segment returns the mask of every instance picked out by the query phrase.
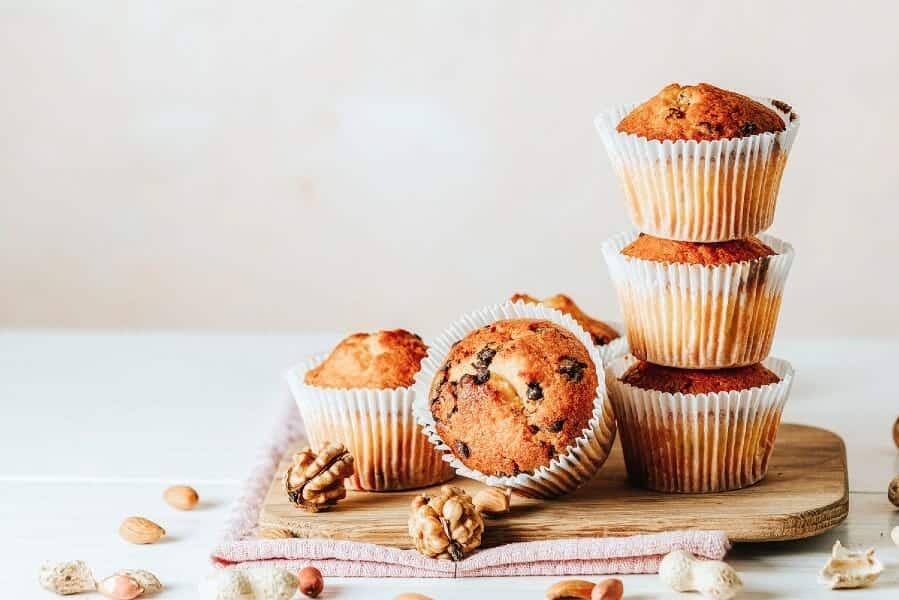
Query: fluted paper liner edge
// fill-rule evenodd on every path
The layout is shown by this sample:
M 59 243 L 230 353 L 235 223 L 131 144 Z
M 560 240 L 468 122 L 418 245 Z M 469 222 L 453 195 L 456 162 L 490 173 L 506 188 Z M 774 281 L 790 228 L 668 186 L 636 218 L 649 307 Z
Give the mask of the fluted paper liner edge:
M 762 363 L 780 378 L 779 382 L 745 390 L 700 394 L 670 393 L 639 388 L 619 380 L 637 359 L 630 354 L 612 362 L 607 368 L 609 391 L 616 413 L 629 478 L 633 484 L 662 492 L 705 493 L 739 489 L 754 484 L 765 477 L 783 410 L 793 382 L 794 372 L 789 362 L 771 356 Z

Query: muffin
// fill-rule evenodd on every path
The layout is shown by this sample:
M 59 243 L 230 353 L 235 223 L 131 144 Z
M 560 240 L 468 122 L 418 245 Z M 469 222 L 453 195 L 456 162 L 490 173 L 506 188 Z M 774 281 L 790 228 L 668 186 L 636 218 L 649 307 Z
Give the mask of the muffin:
M 453 477 L 453 471 L 418 428 L 413 415 L 414 393 L 411 387 L 422 360 L 427 355 L 427 347 L 418 335 L 400 329 L 373 333 L 356 333 L 342 340 L 327 357 L 319 357 L 288 372 L 287 378 L 303 419 L 310 443 L 315 451 L 330 441 L 343 443 L 355 458 L 355 473 L 350 482 L 355 489 L 373 491 L 391 491 L 417 488 L 441 483 Z
M 717 369 L 744 366 L 760 362 L 770 351 L 779 312 L 784 284 L 792 261 L 793 251 L 791 245 L 771 236 L 708 244 L 667 240 L 647 235 L 624 233 L 613 237 L 603 244 L 603 253 L 614 282 L 625 321 L 631 353 L 642 360 L 665 366 L 694 369 Z
M 792 385 L 793 371 L 788 362 L 770 357 L 762 363 L 722 370 L 676 369 L 645 362 L 629 355 L 615 360 L 607 369 L 609 392 L 617 417 L 628 475 L 633 485 L 663 492 L 696 493 L 717 492 L 738 489 L 754 484 L 764 478 L 780 422 L 782 411 Z
M 560 311 L 571 316 L 576 321 L 587 331 L 596 346 L 606 346 L 612 341 L 619 338 L 620 334 L 610 325 L 602 321 L 594 319 L 581 310 L 575 302 L 567 295 L 559 294 L 545 298 L 541 300 L 524 293 L 516 293 L 510 299 L 511 303 L 519 301 L 534 304 L 540 304 Z
M 799 125 L 799 116 L 783 101 L 749 97 L 704 83 L 693 86 L 668 85 L 652 98 L 639 105 L 622 105 L 597 115 L 596 124 L 623 188 L 632 221 L 637 229 L 655 236 L 683 241 L 716 242 L 749 237 L 767 229 L 772 223 L 782 174 Z
M 568 315 L 541 306 L 518 302 L 489 307 L 461 318 L 433 343 L 416 379 L 416 414 L 430 440 L 445 454 L 460 475 L 511 488 L 529 496 L 552 497 L 567 493 L 589 480 L 606 459 L 615 435 L 614 416 L 606 396 L 602 360 L 589 334 Z
M 658 365 L 638 360 L 619 378 L 621 382 L 645 390 L 653 390 L 665 393 L 700 394 L 749 389 L 779 382 L 780 378 L 760 363 L 743 367 L 714 370 L 680 369 Z
M 684 86 L 674 83 L 666 86 L 655 96 L 632 110 L 617 124 L 616 131 L 643 137 L 650 140 L 685 140 L 708 141 L 722 139 L 746 137 L 760 133 L 784 131 L 785 127 L 783 119 L 771 108 L 746 96 L 703 83 L 693 86 Z
M 586 349 L 573 334 L 547 320 L 516 319 L 499 321 L 472 332 L 451 349 L 430 390 L 431 408 L 437 431 L 459 460 L 469 468 L 498 477 L 508 477 L 524 473 L 532 473 L 566 451 L 582 433 L 591 417 L 597 384 L 596 368 Z
M 420 336 L 401 329 L 371 333 L 356 333 L 342 340 L 325 360 L 305 374 L 304 381 L 307 385 L 329 388 L 387 389 L 411 386 L 421 361 L 427 353 L 427 348 Z

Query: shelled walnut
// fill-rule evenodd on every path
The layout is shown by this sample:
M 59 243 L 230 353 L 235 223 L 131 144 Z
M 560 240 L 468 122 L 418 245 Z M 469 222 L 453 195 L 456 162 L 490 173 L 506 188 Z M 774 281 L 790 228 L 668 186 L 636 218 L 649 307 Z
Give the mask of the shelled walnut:
M 893 439 L 895 444 L 899 449 L 899 416 L 894 423 L 893 428 Z
M 284 478 L 285 487 L 289 500 L 297 506 L 312 512 L 327 510 L 341 499 L 346 497 L 345 479 L 354 474 L 353 458 L 342 444 L 326 443 L 321 451 L 315 454 L 308 446 L 295 454 Z
M 484 526 L 482 517 L 471 498 L 463 489 L 453 486 L 443 486 L 440 490 L 440 495 L 435 497 L 423 495 L 418 496 L 412 501 L 409 520 L 409 532 L 419 552 L 426 556 L 457 561 L 480 545 Z

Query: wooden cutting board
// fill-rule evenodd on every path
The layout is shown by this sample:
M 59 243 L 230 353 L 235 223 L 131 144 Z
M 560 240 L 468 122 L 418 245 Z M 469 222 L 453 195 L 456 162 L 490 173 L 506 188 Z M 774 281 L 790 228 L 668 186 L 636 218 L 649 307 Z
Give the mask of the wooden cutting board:
M 537 500 L 513 496 L 511 514 L 487 521 L 483 548 L 516 542 L 583 537 L 623 536 L 681 529 L 723 530 L 733 542 L 755 542 L 797 539 L 817 535 L 838 525 L 848 514 L 848 481 L 845 449 L 842 439 L 830 431 L 802 425 L 784 424 L 780 429 L 766 479 L 750 488 L 731 492 L 699 495 L 664 494 L 629 487 L 621 450 L 617 442 L 607 462 L 595 479 L 569 496 L 554 500 Z M 411 547 L 407 531 L 408 507 L 414 496 L 427 490 L 386 493 L 348 492 L 348 497 L 329 512 L 311 514 L 290 505 L 280 482 L 292 451 L 284 459 L 260 511 L 259 526 L 289 529 L 299 537 L 327 537 L 405 548 Z M 459 478 L 452 481 L 472 494 L 484 486 L 476 481 Z

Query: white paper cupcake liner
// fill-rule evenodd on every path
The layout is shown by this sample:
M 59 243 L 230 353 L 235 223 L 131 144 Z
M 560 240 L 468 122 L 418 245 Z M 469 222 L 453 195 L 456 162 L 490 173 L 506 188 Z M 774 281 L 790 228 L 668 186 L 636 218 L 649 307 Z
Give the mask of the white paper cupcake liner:
M 621 121 L 637 104 L 620 105 L 596 115 L 595 123 L 621 183 L 634 226 L 641 231 L 659 237 L 684 241 L 711 242 L 745 238 L 766 230 L 772 224 L 781 179 L 789 153 L 799 128 L 799 117 L 794 113 L 784 112 L 768 98 L 753 98 L 778 113 L 785 123 L 785 131 L 762 133 L 746 137 L 708 141 L 682 140 L 652 140 L 633 134 L 620 133 L 615 129 Z
M 613 360 L 624 355 L 629 353 L 630 349 L 627 340 L 626 329 L 623 323 L 612 321 L 606 321 L 606 323 L 619 333 L 619 337 L 612 340 L 607 344 L 602 346 L 596 346 L 605 365 L 607 365 Z
M 542 305 L 506 302 L 463 315 L 435 339 L 428 341 L 429 350 L 415 379 L 414 388 L 416 392 L 415 415 L 431 442 L 443 453 L 443 457 L 461 476 L 481 481 L 488 485 L 508 487 L 526 496 L 545 498 L 557 497 L 572 491 L 590 480 L 605 462 L 614 440 L 616 429 L 613 411 L 606 392 L 602 354 L 581 326 L 568 315 Z M 598 382 L 592 416 L 582 434 L 566 453 L 555 457 L 549 464 L 531 473 L 523 473 L 509 477 L 496 477 L 466 467 L 453 453 L 438 434 L 428 401 L 431 385 L 437 372 L 444 363 L 453 344 L 474 330 L 500 320 L 517 318 L 546 319 L 572 332 L 587 350 L 596 368 Z
M 620 378 L 635 361 L 635 357 L 628 355 L 612 362 L 607 369 L 609 391 L 617 417 L 620 436 L 629 478 L 634 485 L 662 492 L 705 493 L 738 489 L 754 484 L 765 477 L 784 406 L 791 388 L 794 371 L 787 361 L 771 357 L 762 363 L 781 378 L 780 382 L 746 390 L 701 394 L 675 394 L 643 389 L 621 382 Z
M 411 387 L 390 389 L 350 389 L 324 388 L 305 384 L 304 378 L 307 371 L 321 363 L 327 355 L 320 355 L 288 371 L 286 377 L 304 422 L 311 447 L 316 451 L 327 442 L 339 442 L 345 445 L 354 458 L 355 473 L 350 482 L 352 488 L 369 491 L 394 491 L 435 485 L 450 479 L 455 475 L 421 431 L 414 417 L 413 410 L 415 392 Z
M 781 240 L 764 234 L 759 238 L 778 254 L 749 261 L 718 265 L 704 265 L 656 262 L 622 255 L 620 251 L 637 237 L 637 233 L 620 233 L 603 243 L 602 250 L 615 286 L 624 317 L 631 353 L 643 360 L 672 367 L 709 369 L 743 366 L 760 362 L 770 352 L 785 283 L 793 258 L 793 247 Z

